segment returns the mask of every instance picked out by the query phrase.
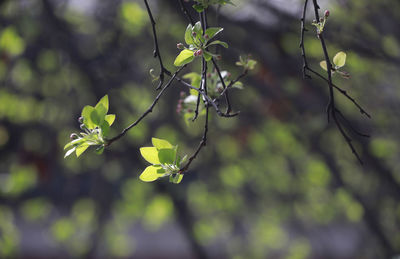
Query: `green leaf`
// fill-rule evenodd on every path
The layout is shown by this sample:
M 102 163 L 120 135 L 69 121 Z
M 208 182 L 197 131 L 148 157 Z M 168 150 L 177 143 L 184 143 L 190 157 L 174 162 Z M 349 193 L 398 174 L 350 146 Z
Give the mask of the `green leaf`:
M 105 119 L 108 123 L 110 127 L 114 122 L 116 117 L 116 116 L 115 114 L 109 114 L 105 116 Z
M 103 136 L 105 137 L 109 134 L 110 126 L 108 122 L 104 120 L 101 125 L 100 127 L 102 131 Z
M 222 46 L 226 48 L 228 48 L 228 44 L 225 42 L 218 40 L 216 40 L 212 42 L 207 45 L 208 46 L 215 45 L 217 44 Z
M 71 148 L 73 149 L 68 150 L 64 156 L 64 158 L 68 157 L 70 155 L 75 151 L 76 147 Z
M 193 28 L 191 24 L 189 24 L 186 29 L 185 34 L 185 40 L 186 44 L 191 45 L 189 44 L 194 44 L 193 38 L 192 35 Z
M 154 138 L 152 138 L 152 142 L 153 146 L 157 148 L 158 149 L 173 149 L 174 147 L 171 143 L 166 140 L 162 139 Z
M 142 157 L 147 161 L 152 164 L 161 164 L 160 159 L 159 161 L 158 151 L 156 147 L 141 147 L 140 150 Z
M 176 174 L 175 176 L 171 175 L 170 174 L 170 178 L 169 181 L 173 183 L 178 184 L 182 181 L 183 177 L 183 174 Z
M 159 166 L 154 166 L 154 165 L 152 166 L 148 166 L 141 174 L 139 178 L 141 180 L 145 182 L 151 182 L 156 180 L 160 177 L 162 177 L 165 172 L 166 171 Z
M 192 6 L 197 12 L 202 13 L 200 12 L 204 11 L 204 6 L 201 4 L 196 4 Z
M 91 118 L 91 114 L 94 110 L 95 111 L 94 107 L 90 106 L 91 105 L 86 105 L 83 109 L 81 115 L 84 119 L 84 121 L 83 122 L 88 129 L 93 129 L 95 128 L 95 124 L 93 122 Z
M 210 61 L 211 60 L 213 56 L 210 52 L 205 51 L 204 50 L 203 55 L 206 61 Z
M 64 150 L 74 145 L 76 145 L 80 143 L 86 141 L 82 138 L 77 138 L 79 139 L 76 139 L 68 143 L 64 146 Z
M 77 147 L 76 148 L 76 156 L 78 157 L 90 146 L 86 144 L 82 144 L 84 145 L 81 145 Z
M 198 23 L 197 21 L 193 27 L 193 30 L 196 34 L 196 38 L 200 38 L 202 36 L 203 32 L 202 28 L 201 23 L 199 20 Z
M 205 34 L 209 36 L 209 39 L 207 40 L 210 40 L 218 34 L 223 31 L 223 28 L 217 27 L 209 27 L 211 28 L 206 29 Z
M 99 102 L 98 102 L 95 107 L 96 111 L 97 109 L 100 105 L 103 105 L 105 109 L 105 114 L 107 114 L 109 107 L 109 102 L 108 95 L 105 95 L 105 96 L 101 98 Z
M 333 62 L 337 68 L 343 67 L 345 65 L 346 61 L 346 55 L 347 57 L 346 53 L 341 51 L 342 52 L 338 52 L 333 59 Z
M 327 65 L 326 61 L 321 61 L 320 64 L 321 68 L 323 68 L 326 72 L 327 70 Z
M 99 114 L 95 108 L 90 114 L 90 119 L 92 122 L 94 126 L 93 128 L 100 125 L 102 121 L 101 116 L 100 118 Z
M 174 149 L 160 149 L 158 152 L 158 157 L 161 164 L 174 164 L 176 155 L 176 150 Z
M 194 52 L 190 50 L 186 49 L 185 49 L 180 52 L 180 53 L 176 58 L 174 62 L 174 65 L 177 66 L 182 66 L 191 62 L 194 58 Z

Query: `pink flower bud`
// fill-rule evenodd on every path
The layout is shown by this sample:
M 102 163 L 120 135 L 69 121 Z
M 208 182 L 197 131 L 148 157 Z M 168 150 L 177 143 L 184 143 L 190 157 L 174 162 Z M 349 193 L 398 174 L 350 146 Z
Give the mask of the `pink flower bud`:
M 201 56 L 203 54 L 203 50 L 201 49 L 200 49 L 196 52 L 198 52 L 198 56 Z
M 327 9 L 324 14 L 325 17 L 329 17 L 330 13 L 329 9 L 328 11 Z
M 197 33 L 196 35 L 196 32 L 193 31 L 192 34 L 193 37 L 196 37 Z
M 209 39 L 209 35 L 205 34 L 204 37 L 207 41 Z

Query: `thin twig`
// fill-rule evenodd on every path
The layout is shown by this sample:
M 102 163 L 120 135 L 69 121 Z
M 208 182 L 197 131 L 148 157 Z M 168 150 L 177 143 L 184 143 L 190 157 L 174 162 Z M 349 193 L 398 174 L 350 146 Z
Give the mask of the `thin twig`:
M 308 0 L 305 0 L 301 21 L 301 34 L 300 47 L 302 52 L 303 66 L 303 76 L 305 79 L 309 79 L 312 77 L 306 73 L 306 71 L 308 68 L 308 63 L 307 59 L 306 54 L 304 43 L 304 35 L 306 31 L 308 31 L 305 26 L 306 12 L 307 10 Z
M 194 25 L 194 21 L 190 14 L 189 13 L 183 2 L 183 0 L 178 0 L 179 3 L 181 7 L 181 9 L 184 14 L 188 20 L 191 25 Z
M 221 74 L 221 73 L 220 69 L 218 65 L 214 59 L 215 58 L 210 59 L 212 60 L 214 67 L 216 70 L 222 84 L 224 90 L 227 88 L 223 78 Z M 228 91 L 226 89 L 225 93 L 225 98 L 227 105 L 227 109 L 226 113 L 229 114 L 231 111 L 232 110 L 228 94 Z
M 158 102 L 160 98 L 166 89 L 170 86 L 182 69 L 186 67 L 186 65 L 181 67 L 174 73 L 170 79 L 161 90 L 156 97 L 153 102 L 147 110 L 134 122 L 126 128 L 118 135 L 108 140 L 106 146 L 110 145 L 114 142 L 119 139 L 123 136 L 131 129 L 137 125 L 143 119 L 150 113 L 151 113 L 154 107 Z
M 156 30 L 155 26 L 156 24 L 154 19 L 150 8 L 147 0 L 144 0 L 150 21 L 151 21 L 153 35 L 154 41 L 154 50 L 153 54 L 154 58 L 158 57 L 160 67 L 159 82 L 159 83 L 156 89 L 157 90 L 161 89 L 162 86 L 164 82 L 164 74 L 170 74 L 170 72 L 164 67 L 162 59 L 160 52 L 159 47 Z

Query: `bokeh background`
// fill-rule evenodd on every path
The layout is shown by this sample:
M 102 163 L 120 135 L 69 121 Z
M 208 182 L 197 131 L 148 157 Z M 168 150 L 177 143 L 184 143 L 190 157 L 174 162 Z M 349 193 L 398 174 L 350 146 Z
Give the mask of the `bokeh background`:
M 221 67 L 236 76 L 242 71 L 235 64 L 239 55 L 251 54 L 258 63 L 256 69 L 242 81 L 246 89 L 230 91 L 234 109 L 242 111 L 240 116 L 231 119 L 219 118 L 212 111 L 208 145 L 201 153 L 180 185 L 169 184 L 166 178 L 153 183 L 142 183 L 137 177 L 148 164 L 139 155 L 139 146 L 151 145 L 151 137 L 163 138 L 179 145 L 182 153 L 192 153 L 201 139 L 203 118 L 188 126 L 175 110 L 180 91 L 188 91 L 176 82 L 148 117 L 121 140 L 115 143 L 100 156 L 89 150 L 78 159 L 74 156 L 64 159 L 63 147 L 69 140 L 70 133 L 80 130 L 77 120 L 84 105 L 93 105 L 107 93 L 110 99 L 110 112 L 117 115 L 111 135 L 116 135 L 145 111 L 157 93 L 148 70 L 160 68 L 152 55 L 153 45 L 151 28 L 143 1 L 57 0 L 2 0 L 0 4 L 0 258 L 281 258 L 290 259 L 313 258 L 391 258 L 400 252 L 400 162 L 399 144 L 400 23 L 400 2 L 395 0 L 348 0 L 320 1 L 322 11 L 329 8 L 331 14 L 325 32 L 331 56 L 341 50 L 349 55 L 344 69 L 352 74 L 350 81 L 334 76 L 335 83 L 345 89 L 372 114 L 372 119 L 364 118 L 348 100 L 337 94 L 338 105 L 356 127 L 371 135 L 370 139 L 352 138 L 365 164 L 360 166 L 334 125 L 327 123 L 325 110 L 328 99 L 327 85 L 317 78 L 303 80 L 299 40 L 302 0 L 234 0 L 236 5 L 209 10 L 209 25 L 225 27 L 220 39 L 229 42 L 230 48 L 222 51 Z M 175 44 L 182 41 L 187 22 L 176 0 L 153 1 L 149 3 L 156 19 L 161 51 L 166 67 L 173 71 L 173 61 L 178 52 Z M 319 62 L 324 58 L 311 24 L 312 11 L 308 9 L 306 43 L 311 67 L 320 72 Z M 198 61 L 185 71 L 199 69 Z

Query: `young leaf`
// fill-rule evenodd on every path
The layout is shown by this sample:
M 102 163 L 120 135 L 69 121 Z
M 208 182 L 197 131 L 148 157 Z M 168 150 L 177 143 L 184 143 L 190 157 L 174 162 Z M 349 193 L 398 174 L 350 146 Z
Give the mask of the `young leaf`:
M 115 120 L 116 116 L 115 114 L 109 114 L 105 116 L 105 120 L 107 121 L 110 126 L 112 125 Z
M 84 119 L 84 121 L 83 122 L 88 129 L 93 129 L 95 128 L 95 124 L 93 122 L 91 118 L 91 114 L 94 110 L 95 111 L 94 107 L 87 105 L 83 108 L 81 115 Z
M 223 28 L 217 27 L 211 27 L 207 29 L 206 28 L 205 34 L 209 36 L 208 40 L 210 40 L 218 34 L 223 31 Z
M 192 33 L 193 29 L 191 24 L 189 24 L 186 29 L 185 34 L 185 40 L 186 44 L 191 45 L 189 44 L 194 44 L 192 36 Z
M 90 146 L 86 144 L 83 144 L 79 146 L 76 148 L 76 156 L 78 157 Z
M 323 68 L 326 72 L 327 70 L 327 65 L 326 61 L 321 61 L 320 64 L 321 68 Z
M 160 149 L 158 152 L 158 157 L 161 164 L 174 164 L 175 159 L 176 155 L 176 149 Z
M 151 165 L 153 166 L 148 166 L 142 173 L 139 178 L 143 181 L 146 182 L 151 182 L 156 180 L 160 177 L 165 173 L 165 170 L 160 167 L 161 166 L 157 166 Z
M 179 174 L 179 173 L 174 176 L 172 174 L 170 177 L 170 182 L 172 182 L 176 184 L 178 184 L 182 181 L 183 177 L 183 174 Z
M 200 13 L 205 9 L 203 5 L 201 4 L 196 4 L 192 6 L 196 11 Z
M 69 156 L 70 155 L 75 151 L 76 147 L 73 147 L 73 148 L 67 151 L 64 157 L 65 158 Z
M 194 52 L 190 50 L 186 49 L 185 49 L 180 52 L 180 53 L 176 58 L 174 62 L 174 65 L 177 66 L 182 66 L 191 62 L 194 58 Z
M 333 63 L 339 68 L 344 66 L 346 61 L 346 55 L 347 57 L 346 53 L 341 51 L 342 52 L 338 52 L 333 59 Z
M 155 138 L 152 138 L 152 142 L 153 146 L 157 148 L 158 149 L 171 149 L 175 147 L 167 141 L 167 140 Z
M 77 138 L 79 139 L 76 139 L 68 143 L 64 146 L 64 150 L 74 145 L 76 145 L 80 143 L 86 141 L 82 138 Z
M 109 134 L 110 126 L 109 124 L 105 119 L 100 126 L 100 127 L 102 131 L 103 136 L 105 137 Z
M 158 154 L 158 151 L 156 147 L 141 147 L 140 150 L 142 157 L 147 161 L 152 164 L 161 164 Z
M 228 44 L 225 42 L 218 40 L 216 40 L 208 44 L 208 46 L 212 45 L 216 45 L 217 44 L 222 46 L 226 48 L 228 48 Z
M 99 126 L 101 124 L 102 120 L 102 119 L 96 109 L 94 109 L 90 114 L 90 119 L 94 125 L 94 127 Z M 102 104 L 101 107 L 103 107 Z M 101 109 L 103 108 L 98 108 Z M 103 118 L 104 120 L 104 117 Z
M 203 33 L 202 26 L 201 27 L 201 23 L 199 20 L 193 27 L 193 32 L 197 33 L 196 34 L 196 37 L 199 38 L 200 38 Z
M 109 108 L 109 102 L 108 95 L 104 95 L 106 96 L 102 97 L 96 105 L 95 107 L 96 111 L 97 109 L 100 105 L 103 105 L 105 109 L 105 113 L 107 113 Z

